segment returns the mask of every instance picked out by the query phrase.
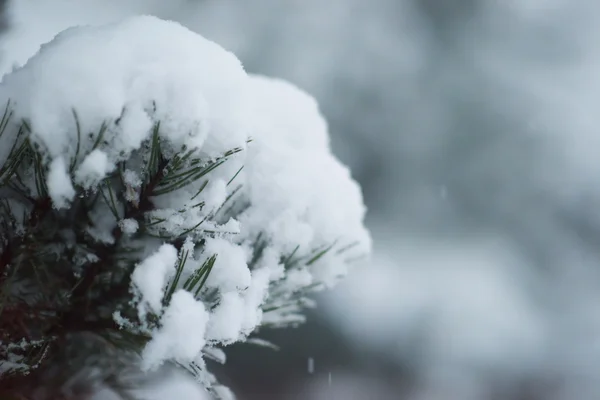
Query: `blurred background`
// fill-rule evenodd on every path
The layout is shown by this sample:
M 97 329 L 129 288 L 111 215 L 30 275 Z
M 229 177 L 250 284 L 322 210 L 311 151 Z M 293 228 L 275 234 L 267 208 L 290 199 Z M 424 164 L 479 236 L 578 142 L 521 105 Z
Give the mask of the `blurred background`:
M 600 3 L 594 0 L 11 0 L 5 2 L 0 40 L 0 70 L 4 73 L 25 60 L 59 31 L 73 25 L 102 23 L 142 12 L 176 20 L 236 53 L 249 72 L 286 78 L 315 96 L 329 122 L 333 152 L 350 167 L 362 186 L 369 211 L 367 222 L 375 239 L 375 253 L 370 267 L 355 270 L 337 289 L 321 296 L 306 325 L 297 329 L 260 333 L 282 348 L 278 351 L 244 345 L 230 348 L 228 365 L 218 368 L 222 380 L 233 387 L 241 400 L 455 400 L 583 400 L 600 399 L 600 90 Z

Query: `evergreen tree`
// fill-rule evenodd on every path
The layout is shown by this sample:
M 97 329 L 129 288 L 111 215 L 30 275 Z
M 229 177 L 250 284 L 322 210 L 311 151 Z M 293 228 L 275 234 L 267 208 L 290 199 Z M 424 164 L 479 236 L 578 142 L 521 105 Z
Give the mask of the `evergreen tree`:
M 144 16 L 107 26 L 72 28 L 58 35 L 23 66 L 5 77 L 0 85 L 0 100 L 6 104 L 0 124 L 0 386 L 4 394 L 28 399 L 89 398 L 103 392 L 122 399 L 146 398 L 142 389 L 173 368 L 186 369 L 217 399 L 232 396 L 208 371 L 205 359 L 225 362 L 223 347 L 241 340 L 259 344 L 258 329 L 290 326 L 303 322 L 302 309 L 312 303 L 306 295 L 335 283 L 353 260 L 369 253 L 370 239 L 362 224 L 364 209 L 359 188 L 329 150 L 327 128 L 313 99 L 286 82 L 248 75 L 232 54 L 175 23 Z

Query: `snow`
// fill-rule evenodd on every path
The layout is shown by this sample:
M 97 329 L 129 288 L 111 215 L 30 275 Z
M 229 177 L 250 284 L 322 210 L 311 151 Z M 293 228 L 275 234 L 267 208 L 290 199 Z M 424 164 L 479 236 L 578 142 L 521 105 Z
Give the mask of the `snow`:
M 225 239 L 216 238 L 207 240 L 205 247 L 205 251 L 207 258 L 217 253 L 217 259 L 207 281 L 207 286 L 217 288 L 224 293 L 241 291 L 249 287 L 251 282 L 251 274 L 246 261 L 246 254 L 240 246 L 232 243 Z
M 237 341 L 240 337 L 242 326 L 244 319 L 244 300 L 239 294 L 232 292 L 222 294 L 219 306 L 214 311 L 211 316 L 207 330 L 207 339 L 215 341 L 219 341 L 228 344 Z
M 297 87 L 281 80 L 251 75 L 250 83 L 254 97 L 254 106 L 257 114 L 263 114 L 267 117 L 257 121 L 256 131 L 253 135 L 255 145 L 249 148 L 249 161 L 242 173 L 248 177 L 250 202 L 258 204 L 240 218 L 243 223 L 265 226 L 276 247 L 290 251 L 298 244 L 303 248 L 314 248 L 325 243 L 330 244 L 337 239 L 354 238 L 360 242 L 357 253 L 368 253 L 370 249 L 370 239 L 362 223 L 365 210 L 360 189 L 350 176 L 349 170 L 334 157 L 330 150 L 326 124 L 318 109 L 315 100 Z
M 67 207 L 69 203 L 75 195 L 75 189 L 74 189 L 70 178 L 67 171 L 67 167 L 63 157 L 60 156 L 53 159 L 49 166 L 49 170 L 47 176 L 47 182 L 46 182 L 51 199 L 55 208 L 59 209 Z
M 10 98 L 17 104 L 17 117 L 29 117 L 33 133 L 32 138 L 46 149 L 46 153 L 51 159 L 63 155 L 69 163 L 74 156 L 76 140 L 72 110 L 75 106 L 82 132 L 97 132 L 103 122 L 120 121 L 108 127 L 104 140 L 110 143 L 108 158 L 112 163 L 125 158 L 149 136 L 153 121 L 161 121 L 174 145 L 201 145 L 207 134 L 209 121 L 220 117 L 229 116 L 221 123 L 243 142 L 246 133 L 229 124 L 235 117 L 235 95 L 245 76 L 239 61 L 230 53 L 177 24 L 161 21 L 151 17 L 138 17 L 116 24 L 99 27 L 71 28 L 61 33 L 51 42 L 42 46 L 41 50 L 23 67 L 3 78 L 3 97 Z M 89 153 L 92 142 L 82 141 L 81 152 Z
M 283 81 L 247 74 L 238 59 L 231 53 L 178 24 L 143 15 L 105 26 L 85 26 L 66 29 L 45 45 L 26 64 L 3 77 L 0 87 L 0 103 L 11 99 L 16 119 L 26 119 L 31 132 L 28 138 L 35 144 L 48 171 L 48 190 L 55 208 L 69 208 L 72 202 L 99 191 L 111 200 L 95 202 L 89 216 L 92 223 L 85 229 L 97 241 L 107 244 L 134 240 L 143 247 L 132 275 L 132 304 L 137 308 L 139 321 L 131 321 L 116 313 L 115 318 L 123 328 L 152 335 L 143 352 L 143 368 L 152 369 L 171 359 L 182 363 L 198 361 L 205 344 L 224 345 L 243 340 L 264 322 L 280 325 L 301 321 L 300 305 L 281 313 L 263 313 L 263 308 L 278 304 L 318 282 L 330 286 L 347 268 L 345 257 L 369 254 L 371 242 L 363 223 L 365 212 L 360 189 L 346 168 L 331 153 L 326 124 L 314 99 L 298 88 Z M 150 142 L 156 139 L 166 159 L 189 150 L 204 168 L 231 150 L 237 151 L 204 177 L 171 191 L 161 191 L 160 182 L 149 197 L 153 208 L 139 216 L 140 198 L 149 174 Z M 216 260 L 201 292 L 186 291 L 182 285 L 212 256 Z M 302 265 L 323 247 L 333 249 L 310 267 Z M 288 275 L 282 262 L 296 251 L 295 266 Z M 357 241 L 350 255 L 336 256 L 338 249 Z M 185 257 L 181 278 L 175 281 L 178 264 Z M 165 296 L 167 287 L 175 291 L 169 301 Z
M 126 189 L 124 196 L 126 201 L 135 204 L 139 204 L 139 191 L 141 187 L 142 182 L 138 174 L 134 171 L 128 169 L 123 172 L 123 179 Z
M 161 319 L 161 328 L 154 332 L 152 339 L 143 350 L 143 360 L 142 367 L 147 370 L 157 367 L 167 360 L 174 359 L 180 362 L 192 362 L 198 355 L 205 344 L 205 334 L 206 326 L 209 316 L 203 304 L 195 300 L 191 293 L 184 290 L 180 290 L 174 293 L 170 303 Z
M 70 27 L 88 23 L 97 24 L 106 24 L 128 17 L 141 14 L 159 15 L 167 18 L 172 19 L 170 11 L 190 4 L 187 0 L 172 0 L 166 3 L 161 0 L 105 0 L 100 3 L 96 0 L 54 0 L 50 1 L 38 0 L 33 2 L 27 1 L 23 2 L 19 1 L 8 2 L 5 12 L 9 15 L 10 23 L 10 29 L 3 33 L 5 39 L 0 44 L 0 51 L 2 55 L 0 62 L 0 75 L 11 71 L 14 65 L 21 66 L 39 50 L 41 44 L 51 40 L 58 33 Z
M 165 244 L 158 249 L 158 251 L 147 258 L 141 263 L 137 265 L 132 275 L 132 282 L 141 296 L 140 312 L 143 314 L 147 304 L 153 312 L 158 313 L 162 306 L 162 301 L 164 294 L 164 288 L 168 278 L 172 273 L 178 258 L 177 251 L 173 245 Z
M 246 335 L 250 334 L 260 323 L 262 319 L 262 311 L 261 306 L 266 298 L 268 297 L 268 291 L 270 282 L 271 272 L 267 267 L 252 271 L 252 282 L 249 288 L 244 292 L 245 308 L 244 319 L 241 331 Z
M 138 189 L 141 186 L 142 182 L 138 174 L 134 171 L 130 170 L 126 170 L 123 175 L 124 180 L 126 184 L 130 187 Z
M 130 234 L 129 235 L 133 234 L 137 232 L 139 228 L 139 224 L 135 219 L 129 218 L 128 219 L 124 219 L 120 221 L 119 222 L 119 226 L 122 231 L 126 234 Z
M 222 205 L 228 195 L 226 182 L 223 180 L 219 180 L 209 183 L 208 187 L 203 191 L 203 198 L 205 206 L 208 210 L 215 210 Z
M 89 153 L 81 163 L 75 173 L 75 181 L 84 188 L 87 189 L 97 186 L 106 175 L 114 170 L 114 165 L 110 165 L 107 154 L 101 150 L 95 149 Z
M 288 272 L 285 279 L 287 288 L 290 292 L 294 292 L 300 288 L 308 286 L 313 282 L 313 277 L 307 268 L 296 268 Z
M 252 283 L 246 291 L 241 295 L 235 292 L 227 292 L 223 294 L 220 303 L 211 316 L 207 330 L 207 339 L 227 344 L 245 339 L 262 321 L 262 313 L 261 306 L 268 292 L 270 272 L 268 269 L 254 270 L 252 276 Z

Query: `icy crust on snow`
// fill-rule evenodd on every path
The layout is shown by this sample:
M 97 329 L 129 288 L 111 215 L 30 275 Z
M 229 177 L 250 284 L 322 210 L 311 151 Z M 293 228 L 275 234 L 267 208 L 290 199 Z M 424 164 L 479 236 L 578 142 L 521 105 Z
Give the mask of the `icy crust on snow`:
M 143 164 L 149 153 L 148 143 L 158 122 L 161 148 L 170 155 L 184 148 L 197 150 L 194 156 L 211 161 L 234 149 L 240 150 L 203 179 L 152 198 L 154 209 L 145 216 L 157 222 L 147 226 L 121 216 L 116 220 L 109 207 L 101 202 L 91 216 L 95 226 L 88 231 L 98 242 L 113 243 L 112 231 L 117 227 L 128 237 L 147 231 L 159 237 L 187 237 L 181 250 L 151 238 L 132 276 L 132 293 L 142 320 L 151 313 L 161 319 L 143 355 L 148 369 L 168 360 L 197 361 L 203 348 L 243 340 L 261 324 L 282 325 L 302 319 L 297 310 L 306 303 L 296 294 L 304 289 L 331 285 L 347 271 L 348 259 L 370 252 L 370 238 L 363 225 L 364 209 L 360 190 L 348 171 L 330 152 L 327 126 L 314 100 L 291 83 L 246 74 L 236 56 L 176 23 L 145 16 L 106 26 L 70 28 L 56 36 L 22 67 L 4 77 L 0 86 L 0 102 L 12 101 L 16 118 L 27 120 L 31 139 L 38 146 L 48 170 L 46 183 L 55 209 L 67 209 L 79 194 L 95 190 L 122 162 L 128 161 L 120 177 L 126 188 L 121 197 L 137 208 L 144 175 Z M 214 294 L 203 300 L 181 286 L 213 256 L 217 257 L 201 294 Z M 167 305 L 165 292 L 182 257 L 187 261 Z

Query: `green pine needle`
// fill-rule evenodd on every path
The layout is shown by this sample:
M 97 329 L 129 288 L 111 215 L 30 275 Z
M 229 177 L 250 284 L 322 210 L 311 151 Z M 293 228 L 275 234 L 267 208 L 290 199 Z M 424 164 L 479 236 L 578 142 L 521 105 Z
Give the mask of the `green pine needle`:
M 330 245 L 324 249 L 320 251 L 306 262 L 306 265 L 310 266 L 311 265 L 315 263 L 324 256 L 332 250 L 336 243 L 337 242 L 335 242 Z
M 184 289 L 190 292 L 195 292 L 195 297 L 197 298 L 205 283 L 209 275 L 213 268 L 217 258 L 216 253 L 205 260 L 201 267 L 196 270 L 186 281 L 183 286 Z
M 173 280 L 169 286 L 167 293 L 164 300 L 165 304 L 169 304 L 173 294 L 176 289 L 178 284 L 186 262 L 190 251 L 185 251 L 182 257 L 180 255 L 180 258 L 176 268 L 176 274 Z
M 76 166 L 80 151 L 81 145 L 81 128 L 79 119 L 75 109 L 72 109 L 73 119 L 74 117 L 75 123 L 77 136 L 75 153 L 71 162 L 70 168 L 70 172 L 73 173 L 75 166 Z

